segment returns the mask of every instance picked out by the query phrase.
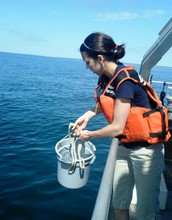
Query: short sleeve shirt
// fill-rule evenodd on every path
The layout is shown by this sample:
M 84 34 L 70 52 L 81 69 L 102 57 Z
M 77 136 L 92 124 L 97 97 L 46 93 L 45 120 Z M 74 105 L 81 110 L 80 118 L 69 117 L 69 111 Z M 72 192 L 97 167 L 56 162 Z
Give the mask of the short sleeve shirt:
M 143 87 L 142 87 L 133 81 L 131 80 L 125 80 L 118 88 L 116 92 L 113 86 L 113 83 L 108 87 L 106 95 L 108 95 L 115 99 L 122 98 L 130 99 L 131 101 L 131 105 L 133 106 L 137 106 L 142 107 L 151 108 L 148 95 L 147 94 Z M 114 76 L 120 69 L 126 67 L 122 64 L 120 65 L 118 65 L 114 73 Z M 104 89 L 108 83 L 108 79 L 105 78 L 104 84 L 103 82 L 102 85 L 102 90 L 104 90 Z

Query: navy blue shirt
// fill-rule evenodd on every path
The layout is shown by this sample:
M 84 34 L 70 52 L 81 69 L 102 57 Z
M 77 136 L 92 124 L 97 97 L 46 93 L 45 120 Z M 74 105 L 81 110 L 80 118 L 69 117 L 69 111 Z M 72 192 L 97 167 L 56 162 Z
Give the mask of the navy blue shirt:
M 116 98 L 124 98 L 131 99 L 131 105 L 133 106 L 137 106 L 142 107 L 151 108 L 149 101 L 149 98 L 146 92 L 143 87 L 140 86 L 136 83 L 130 80 L 126 80 L 120 85 L 116 93 Z
M 116 92 L 113 83 L 113 81 L 106 91 L 105 95 L 110 96 L 113 98 L 124 98 L 131 99 L 131 105 L 133 106 L 137 106 L 142 107 L 151 108 L 148 95 L 147 94 L 143 87 L 131 80 L 125 80 L 118 88 Z M 101 94 L 109 82 L 110 79 L 106 76 L 104 76 L 103 81 L 100 88 L 99 95 Z M 114 76 L 120 69 L 126 67 L 122 64 L 120 65 L 118 65 L 114 73 Z M 100 78 L 99 81 L 100 83 Z
M 131 99 L 131 105 L 133 106 L 137 106 L 142 107 L 151 108 L 148 95 L 147 94 L 143 87 L 142 87 L 136 83 L 130 80 L 125 80 L 119 87 L 116 93 L 116 98 L 126 98 Z M 114 75 L 122 68 L 124 68 L 124 65 L 118 65 L 118 66 L 115 71 Z

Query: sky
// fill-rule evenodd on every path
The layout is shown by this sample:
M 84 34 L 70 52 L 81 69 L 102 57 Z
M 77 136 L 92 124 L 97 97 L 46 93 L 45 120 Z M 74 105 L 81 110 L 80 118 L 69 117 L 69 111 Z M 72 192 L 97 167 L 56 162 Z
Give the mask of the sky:
M 123 43 L 126 45 L 126 55 L 121 62 L 140 64 L 144 55 L 158 38 L 158 34 L 165 24 L 169 21 L 172 16 L 172 0 L 84 0 L 0 0 L 0 51 L 25 54 L 39 55 L 53 57 L 77 58 L 81 58 L 79 48 L 86 37 L 93 32 L 102 32 L 109 35 L 114 39 L 115 43 L 119 45 Z M 172 66 L 172 49 L 170 49 L 158 64 L 164 66 Z

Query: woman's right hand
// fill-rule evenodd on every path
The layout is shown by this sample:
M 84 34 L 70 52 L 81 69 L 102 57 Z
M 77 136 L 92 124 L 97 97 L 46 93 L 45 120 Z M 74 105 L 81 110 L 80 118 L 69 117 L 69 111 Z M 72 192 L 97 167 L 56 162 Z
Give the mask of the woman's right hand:
M 74 124 L 72 129 L 76 132 L 80 132 L 80 131 L 84 130 L 87 125 L 89 120 L 87 116 L 86 115 L 85 113 L 84 115 L 83 115 L 76 120 Z
M 79 132 L 85 129 L 90 119 L 96 115 L 94 111 L 94 110 L 95 109 L 91 110 L 88 111 L 76 120 L 72 129 L 76 132 Z

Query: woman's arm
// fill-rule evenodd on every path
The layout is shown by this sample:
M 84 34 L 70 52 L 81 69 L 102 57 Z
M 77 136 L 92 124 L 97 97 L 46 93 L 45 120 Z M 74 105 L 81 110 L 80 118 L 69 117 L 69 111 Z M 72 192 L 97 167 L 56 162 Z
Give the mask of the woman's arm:
M 114 118 L 112 123 L 99 130 L 93 131 L 81 131 L 80 134 L 80 139 L 84 141 L 87 141 L 91 139 L 98 138 L 115 137 L 122 134 L 124 130 L 128 116 L 130 111 L 131 101 L 130 99 L 120 98 L 118 99 L 116 99 L 114 113 Z

